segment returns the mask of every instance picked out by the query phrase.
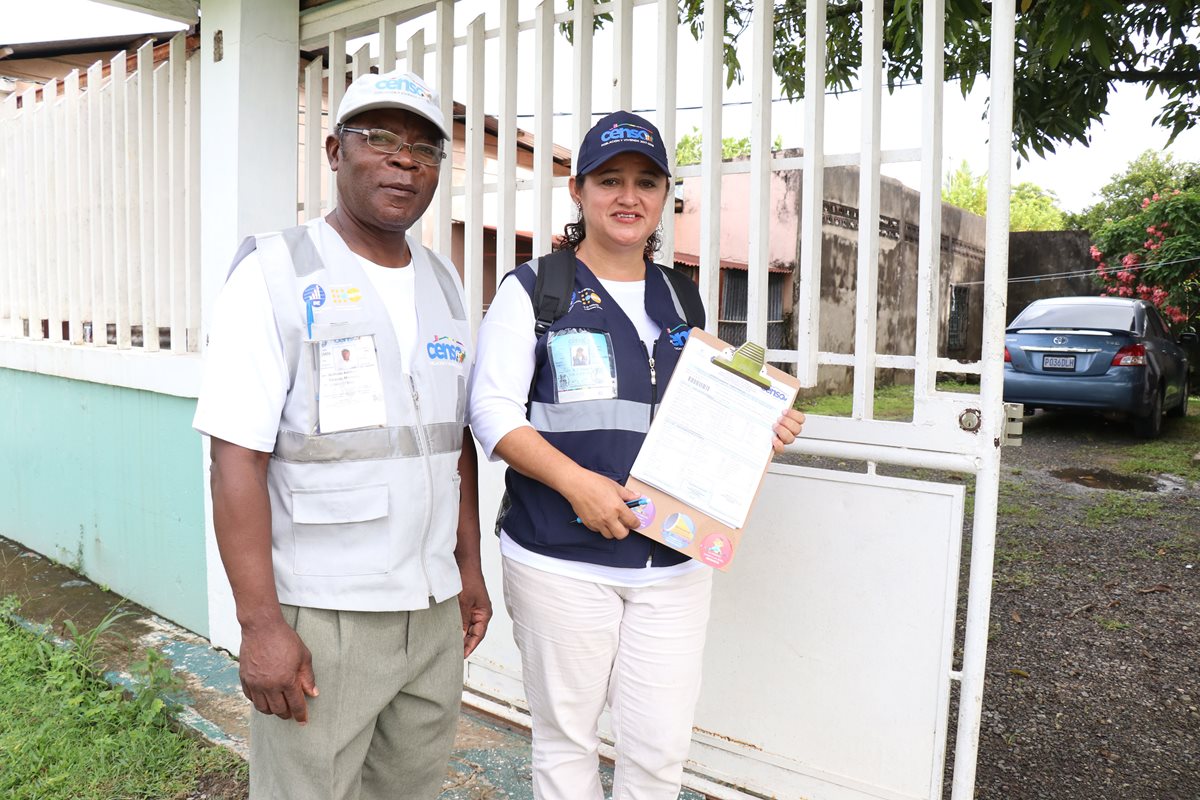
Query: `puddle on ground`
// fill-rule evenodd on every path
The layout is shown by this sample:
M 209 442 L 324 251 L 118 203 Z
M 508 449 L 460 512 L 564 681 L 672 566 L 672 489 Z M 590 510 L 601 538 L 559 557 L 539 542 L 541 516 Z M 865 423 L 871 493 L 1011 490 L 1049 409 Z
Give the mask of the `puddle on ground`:
M 1160 487 L 1159 481 L 1147 476 L 1132 476 L 1115 473 L 1105 469 L 1065 468 L 1053 471 L 1051 475 L 1062 480 L 1079 484 L 1090 488 L 1116 490 L 1157 491 Z

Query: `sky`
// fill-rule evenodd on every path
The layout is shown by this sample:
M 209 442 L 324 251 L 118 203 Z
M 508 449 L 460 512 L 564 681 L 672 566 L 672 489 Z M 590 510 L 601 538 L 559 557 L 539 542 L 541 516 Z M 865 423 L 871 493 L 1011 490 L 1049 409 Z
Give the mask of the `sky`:
M 1098 190 L 1145 149 L 1164 150 L 1168 132 L 1151 124 L 1159 106 L 1140 86 L 1122 86 L 1111 94 L 1109 115 L 1090 129 L 1091 146 L 1062 146 L 1057 153 L 1018 165 L 1014 153 L 1012 182 L 1030 181 L 1056 194 L 1064 211 L 1079 211 L 1095 201 Z M 25 0 L 0 0 L 0 44 L 100 36 L 178 28 L 176 24 L 86 0 L 44 0 L 36 5 Z M 984 80 L 964 99 L 957 85 L 946 84 L 944 96 L 944 175 L 965 161 L 975 174 L 986 172 L 988 127 L 983 117 L 988 89 Z M 883 147 L 888 148 L 919 147 L 920 88 L 913 86 L 883 97 Z M 701 48 L 688 33 L 680 33 L 677 133 L 682 134 L 701 124 L 700 82 L 686 80 L 702 68 Z M 861 93 L 853 92 L 826 99 L 826 141 L 829 152 L 858 150 Z M 778 135 L 786 148 L 803 145 L 803 104 L 773 103 L 772 140 Z M 724 136 L 747 136 L 750 131 L 750 106 L 738 104 L 750 98 L 749 82 L 725 90 Z M 652 53 L 656 48 L 653 6 L 635 9 L 635 53 Z M 1168 151 L 1178 160 L 1200 161 L 1200 128 L 1182 133 Z M 460 0 L 456 13 L 456 29 L 460 37 L 477 13 L 494 14 L 493 4 L 481 0 Z M 654 79 L 635 83 L 634 108 L 654 117 Z M 611 53 L 603 32 L 597 35 L 593 75 L 611 74 Z M 919 175 L 919 165 L 885 165 L 884 172 L 915 186 Z M 560 108 L 571 107 L 570 71 L 555 84 L 555 103 Z M 570 118 L 559 118 L 555 125 L 555 141 L 570 146 L 574 133 Z M 593 89 L 593 107 L 598 112 L 609 110 L 603 80 L 598 77 Z M 533 112 L 533 92 L 526 87 L 518 92 L 519 113 Z M 488 114 L 497 111 L 498 88 L 492 85 L 484 95 Z M 532 74 L 532 47 L 520 47 L 521 66 Z M 556 56 L 571 64 L 569 45 L 558 35 Z M 465 97 L 464 69 L 456 69 L 456 92 Z M 533 3 L 522 0 L 520 18 L 532 17 Z M 419 25 L 402 27 L 397 40 L 402 43 Z M 529 127 L 532 120 L 525 116 L 519 123 Z M 497 42 L 490 40 L 487 45 L 493 53 Z M 436 39 L 431 29 L 425 40 Z

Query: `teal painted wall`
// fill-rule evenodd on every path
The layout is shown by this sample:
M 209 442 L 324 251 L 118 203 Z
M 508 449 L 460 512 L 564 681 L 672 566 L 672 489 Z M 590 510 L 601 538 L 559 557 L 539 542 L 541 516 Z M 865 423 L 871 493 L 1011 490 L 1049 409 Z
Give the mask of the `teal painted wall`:
M 82 572 L 92 580 L 203 636 L 208 632 L 203 482 L 200 437 L 190 428 L 195 400 L 8 369 L 0 371 L 0 534 Z

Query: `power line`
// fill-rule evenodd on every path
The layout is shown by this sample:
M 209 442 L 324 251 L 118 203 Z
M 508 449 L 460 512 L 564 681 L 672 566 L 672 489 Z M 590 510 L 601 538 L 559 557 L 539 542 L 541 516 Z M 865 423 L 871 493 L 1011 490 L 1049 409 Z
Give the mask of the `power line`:
M 1077 277 L 1081 277 L 1094 275 L 1099 271 L 1095 268 L 1085 269 L 1031 276 L 1024 276 L 1008 279 L 1008 284 Z M 1121 271 L 1136 272 L 1187 263 L 1200 262 L 1200 255 L 1172 261 L 1158 262 L 1127 267 L 1113 268 L 1109 272 L 1117 272 Z M 962 286 L 983 285 L 985 281 L 955 282 L 953 286 Z
M 857 93 L 863 90 L 859 87 L 824 91 L 825 96 L 834 96 Z M 722 108 L 736 106 L 752 105 L 754 101 L 750 100 L 721 102 Z M 795 99 L 784 97 L 771 98 L 771 103 L 797 103 L 805 99 L 805 97 Z M 910 86 L 920 86 L 919 82 L 902 82 L 889 87 L 889 91 Z M 703 106 L 696 105 L 692 106 L 677 106 L 674 111 L 694 111 L 703 110 Z M 655 108 L 632 109 L 633 113 L 642 114 L 655 113 L 659 110 Z M 574 116 L 574 112 L 568 111 L 552 112 L 551 116 L 557 117 L 564 116 Z M 609 111 L 592 111 L 590 117 L 601 117 L 613 112 Z M 537 117 L 536 113 L 515 114 L 518 119 Z

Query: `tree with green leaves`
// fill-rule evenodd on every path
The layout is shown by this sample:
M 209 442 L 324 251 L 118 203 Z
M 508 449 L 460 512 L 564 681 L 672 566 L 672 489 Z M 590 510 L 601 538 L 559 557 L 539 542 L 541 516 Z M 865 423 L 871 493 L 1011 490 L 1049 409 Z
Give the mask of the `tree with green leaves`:
M 1164 193 L 1154 193 L 1143 198 L 1136 213 L 1104 223 L 1093 236 L 1092 258 L 1097 262 L 1097 276 L 1104 287 L 1102 294 L 1146 299 L 1158 305 L 1174 325 L 1200 321 L 1200 188 L 1181 190 L 1176 188 Z
M 703 137 L 698 128 L 693 127 L 692 132 L 681 137 L 676 146 L 676 165 L 682 166 L 700 163 L 702 154 Z M 749 138 L 724 137 L 722 141 L 722 160 L 726 161 L 749 156 L 751 152 L 751 147 Z M 782 136 L 776 136 L 771 149 L 775 151 L 782 149 Z
M 1184 190 L 1194 188 L 1200 189 L 1200 163 L 1175 160 L 1170 153 L 1163 155 L 1153 150 L 1147 150 L 1130 162 L 1123 171 L 1113 175 L 1109 183 L 1100 190 L 1100 200 L 1078 214 L 1067 215 L 1067 226 L 1097 233 L 1106 222 L 1125 218 L 1140 213 L 1144 199 L 1158 193 L 1170 194 L 1174 189 Z
M 1010 188 L 1010 231 L 1023 231 L 1061 230 L 1065 218 L 1054 193 L 1044 189 L 1031 182 L 1022 182 Z M 987 173 L 975 176 L 964 160 L 957 170 L 946 177 L 942 193 L 942 201 L 986 217 L 987 203 Z
M 1171 139 L 1200 121 L 1200 3 L 1191 0 L 1018 0 L 1016 26 L 1013 147 L 1023 158 L 1054 152 L 1057 144 L 1089 143 L 1088 127 L 1105 117 L 1110 92 L 1119 84 L 1134 84 L 1162 93 L 1164 99 L 1154 122 L 1170 131 Z M 947 80 L 957 80 L 965 96 L 979 78 L 989 76 L 992 4 L 983 0 L 946 0 L 945 71 Z M 922 8 L 920 0 L 885 0 L 883 41 L 886 84 L 890 90 L 921 80 Z M 826 88 L 837 92 L 852 89 L 861 77 L 862 0 L 831 0 L 827 3 Z M 804 96 L 805 16 L 809 0 L 776 0 L 774 7 L 774 68 L 789 99 Z M 743 77 L 735 47 L 749 27 L 754 0 L 725 0 L 724 56 L 728 84 Z M 680 0 L 681 19 L 697 38 L 702 34 L 704 0 Z

